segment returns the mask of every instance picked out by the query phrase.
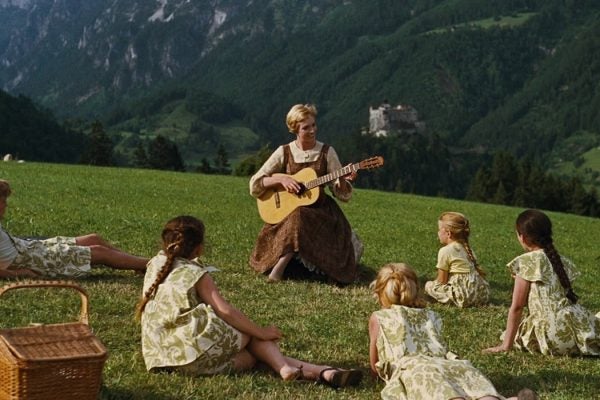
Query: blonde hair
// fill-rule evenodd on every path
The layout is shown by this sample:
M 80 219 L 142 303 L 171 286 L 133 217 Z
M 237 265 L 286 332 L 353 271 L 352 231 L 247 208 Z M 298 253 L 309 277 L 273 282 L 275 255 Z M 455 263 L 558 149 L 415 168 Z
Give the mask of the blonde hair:
M 469 259 L 472 263 L 479 274 L 483 277 L 485 276 L 485 272 L 483 271 L 474 255 L 474 254 L 469 243 L 470 229 L 470 222 L 464 214 L 457 212 L 444 212 L 440 215 L 439 220 L 444 228 L 448 230 L 451 234 L 451 238 L 461 244 L 465 250 Z
M 376 278 L 370 285 L 370 286 L 383 308 L 389 308 L 393 305 L 401 305 L 410 307 L 423 308 L 426 303 L 419 297 L 418 290 L 418 279 L 416 274 L 410 266 L 404 263 L 388 263 L 382 267 L 378 273 Z
M 156 292 L 159 286 L 166 278 L 172 270 L 176 257 L 189 258 L 198 245 L 204 243 L 205 228 L 202 221 L 192 216 L 179 216 L 167 222 L 162 232 L 162 248 L 167 257 L 165 263 L 157 274 L 156 279 L 148 289 L 142 296 L 136 307 L 136 317 L 139 321 L 146 305 L 151 298 Z
M 298 125 L 307 118 L 310 117 L 316 118 L 317 114 L 317 108 L 312 104 L 295 104 L 289 111 L 286 117 L 286 124 L 290 132 L 291 133 L 296 134 L 298 131 Z
M 8 181 L 1 179 L 0 180 L 0 198 L 6 198 L 10 196 L 12 192 L 9 184 Z

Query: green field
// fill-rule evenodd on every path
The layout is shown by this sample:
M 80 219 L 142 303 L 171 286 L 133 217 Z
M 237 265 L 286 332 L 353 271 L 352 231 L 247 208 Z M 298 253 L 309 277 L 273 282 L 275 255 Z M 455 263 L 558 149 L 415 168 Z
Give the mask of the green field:
M 518 208 L 357 189 L 352 202 L 341 206 L 364 243 L 363 276 L 360 282 L 346 287 L 339 287 L 316 282 L 286 281 L 280 284 L 267 284 L 265 277 L 255 273 L 248 267 L 248 258 L 261 224 L 254 201 L 248 194 L 248 181 L 244 178 L 156 171 L 31 163 L 1 163 L 0 177 L 10 181 L 13 189 L 3 226 L 16 235 L 75 235 L 95 231 L 129 252 L 150 256 L 157 252 L 160 231 L 165 221 L 179 214 L 191 214 L 202 218 L 207 226 L 207 262 L 221 269 L 213 275 L 225 297 L 260 324 L 276 324 L 285 333 L 281 345 L 287 355 L 320 363 L 361 368 L 367 376 L 358 388 L 335 391 L 325 386 L 300 382 L 286 383 L 265 371 L 237 375 L 194 378 L 146 373 L 140 347 L 140 328 L 133 318 L 135 305 L 141 293 L 142 278 L 131 273 L 102 268 L 95 269 L 92 275 L 78 282 L 90 292 L 90 325 L 111 353 L 104 369 L 103 399 L 377 399 L 384 384 L 368 377 L 367 318 L 378 307 L 368 288 L 369 281 L 377 269 L 386 262 L 401 261 L 413 265 L 423 280 L 434 278 L 437 249 L 437 217 L 444 210 L 461 211 L 470 217 L 472 225 L 472 245 L 488 275 L 492 290 L 491 306 L 462 310 L 436 305 L 431 306 L 443 317 L 445 334 L 451 350 L 470 360 L 506 395 L 513 395 L 523 386 L 535 389 L 545 399 L 585 399 L 600 398 L 600 361 L 594 358 L 549 357 L 515 352 L 499 355 L 481 355 L 481 349 L 499 343 L 498 337 L 503 329 L 511 296 L 512 281 L 504 265 L 521 252 L 513 227 Z M 559 251 L 573 259 L 583 273 L 574 285 L 583 306 L 599 312 L 600 251 L 598 247 L 600 220 L 565 214 L 549 213 L 555 225 L 555 243 Z M 0 296 L 0 327 L 24 326 L 31 322 L 63 322 L 78 318 L 78 296 L 61 290 L 39 290 L 28 289 Z

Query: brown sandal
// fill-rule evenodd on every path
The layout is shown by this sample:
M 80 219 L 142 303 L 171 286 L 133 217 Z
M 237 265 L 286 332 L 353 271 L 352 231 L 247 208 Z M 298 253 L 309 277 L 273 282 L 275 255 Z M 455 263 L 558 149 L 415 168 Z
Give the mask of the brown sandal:
M 359 384 L 362 378 L 362 371 L 353 369 L 345 370 L 337 368 L 330 367 L 324 369 L 320 371 L 318 382 L 337 389 L 338 388 L 350 386 L 355 386 Z M 330 382 L 324 378 L 324 373 L 327 371 L 335 371 L 332 375 Z

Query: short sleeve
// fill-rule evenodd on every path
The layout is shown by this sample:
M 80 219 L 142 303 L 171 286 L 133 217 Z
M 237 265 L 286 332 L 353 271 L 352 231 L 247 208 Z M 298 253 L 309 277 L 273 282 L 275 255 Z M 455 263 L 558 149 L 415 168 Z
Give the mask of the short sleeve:
M 450 256 L 449 247 L 445 246 L 438 251 L 437 263 L 436 268 L 445 271 L 449 271 L 450 265 Z
M 543 251 L 534 251 L 523 254 L 517 257 L 508 263 L 507 266 L 511 273 L 512 274 L 530 282 L 540 282 L 549 283 L 548 274 L 547 267 L 550 265 L 544 265 L 542 256 L 545 258 Z

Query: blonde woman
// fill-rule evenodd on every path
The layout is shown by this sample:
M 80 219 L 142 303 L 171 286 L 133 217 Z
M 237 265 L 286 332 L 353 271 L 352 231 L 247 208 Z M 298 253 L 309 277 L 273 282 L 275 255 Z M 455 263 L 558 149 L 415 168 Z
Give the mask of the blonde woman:
M 469 243 L 470 229 L 470 222 L 463 214 L 456 212 L 443 212 L 438 219 L 438 238 L 443 247 L 439 250 L 437 260 L 437 280 L 425 282 L 425 292 L 436 301 L 445 304 L 451 304 L 462 308 L 488 304 L 489 298 L 489 284 L 485 279 L 485 275 L 480 267 Z
M 296 265 L 317 274 L 324 275 L 333 281 L 345 284 L 353 282 L 358 276 L 358 263 L 362 250 L 362 246 L 341 209 L 333 198 L 326 194 L 321 185 L 319 197 L 314 204 L 298 207 L 277 224 L 265 224 L 259 234 L 250 259 L 250 266 L 258 272 L 268 273 L 268 281 L 275 282 L 282 280 L 290 262 L 294 259 L 299 261 Z M 314 169 L 318 177 L 340 170 L 342 166 L 336 152 L 332 147 L 317 140 L 316 107 L 311 104 L 296 104 L 289 111 L 286 118 L 287 127 L 294 136 L 294 140 L 286 145 L 279 146 L 271 156 L 250 180 L 250 194 L 259 199 L 268 189 L 283 189 L 288 192 L 298 194 L 303 189 L 302 182 L 298 182 L 291 176 L 306 168 Z M 331 181 L 330 189 L 334 197 L 344 203 L 352 198 L 352 181 L 357 177 L 354 172 Z
M 416 274 L 408 265 L 401 263 L 390 263 L 381 268 L 376 278 L 371 284 L 374 294 L 382 308 L 371 315 L 369 321 L 369 356 L 372 373 L 384 380 L 386 384 L 381 394 L 381 399 L 408 400 L 440 400 L 479 399 L 484 400 L 505 399 L 496 390 L 489 380 L 467 360 L 460 360 L 456 354 L 449 352 L 442 336 L 442 321 L 437 313 L 424 307 L 424 303 L 418 296 L 418 283 Z M 510 399 L 536 399 L 535 393 L 527 389 L 523 389 L 518 396 Z

